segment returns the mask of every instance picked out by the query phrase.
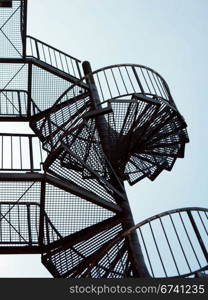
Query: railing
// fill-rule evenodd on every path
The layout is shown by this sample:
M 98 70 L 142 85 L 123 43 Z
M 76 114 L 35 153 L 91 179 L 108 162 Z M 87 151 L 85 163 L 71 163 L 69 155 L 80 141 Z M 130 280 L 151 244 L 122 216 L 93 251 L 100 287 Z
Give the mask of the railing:
M 108 243 L 105 248 L 94 256 L 85 272 L 90 272 L 97 266 L 99 266 L 99 260 L 103 261 L 103 254 L 105 254 L 116 245 L 119 245 L 123 239 L 129 235 L 134 231 L 137 230 L 138 235 L 148 269 L 151 277 L 195 277 L 207 277 L 208 273 L 208 254 L 207 249 L 208 243 L 207 239 L 208 235 L 208 209 L 195 207 L 191 208 L 185 208 L 168 211 L 154 216 L 141 222 L 133 227 L 119 234 Z M 123 277 L 128 277 L 124 270 Z M 84 272 L 81 276 L 84 277 Z
M 147 67 L 141 65 L 131 64 L 120 64 L 106 67 L 92 72 L 89 76 L 93 75 L 98 91 L 99 97 L 102 102 L 112 99 L 119 98 L 132 95 L 136 93 L 139 93 L 147 95 L 156 95 L 156 96 L 166 100 L 173 105 L 173 100 L 171 95 L 167 84 L 160 74 L 153 70 Z
M 26 118 L 32 115 L 36 114 L 40 112 L 40 110 L 34 101 L 28 97 L 28 91 L 20 90 L 16 90 L 2 89 L 4 90 L 0 90 L 0 116 L 3 117 L 21 117 Z
M 40 204 L 36 202 L 8 202 L 0 202 L 0 248 L 7 246 L 39 246 L 40 240 Z M 44 227 L 44 235 L 43 240 L 44 244 L 47 244 L 63 237 L 60 234 L 54 226 L 45 212 L 43 215 L 44 219 L 43 225 Z
M 0 171 L 41 171 L 41 165 L 45 159 L 46 153 L 42 150 L 42 146 L 37 136 L 32 134 L 19 134 L 7 133 L 9 134 L 0 133 Z
M 29 56 L 33 57 L 50 65 L 74 77 L 79 79 L 82 77 L 80 65 L 81 61 L 77 59 L 41 41 L 33 37 L 29 36 L 27 36 L 27 56 Z
M 208 209 L 194 207 L 192 208 L 184 208 L 165 212 L 147 219 L 136 226 L 139 238 L 150 273 L 152 277 L 188 277 L 198 273 L 207 274 L 208 268 L 208 239 Z
M 28 104 L 28 92 L 23 90 L 0 90 L 0 115 L 3 116 L 18 116 L 25 117 L 27 116 Z
M 0 205 L 0 247 L 11 246 L 38 246 L 39 227 L 40 207 L 38 203 L 28 202 L 17 202 L 19 203 L 11 202 L 1 202 Z

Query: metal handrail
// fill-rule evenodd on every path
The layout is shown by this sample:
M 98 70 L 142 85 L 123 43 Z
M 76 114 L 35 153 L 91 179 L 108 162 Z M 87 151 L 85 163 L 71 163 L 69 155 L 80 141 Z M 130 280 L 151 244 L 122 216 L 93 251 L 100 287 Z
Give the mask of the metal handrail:
M 36 38 L 29 35 L 26 36 L 26 37 L 34 40 L 35 41 L 36 41 L 48 47 L 49 47 L 54 50 L 57 51 L 62 54 L 69 57 L 70 58 L 71 58 L 80 63 L 82 62 L 78 59 L 62 51 L 57 48 L 55 48 L 55 47 L 48 44 Z
M 174 103 L 170 91 L 169 87 L 164 78 L 157 72 L 153 69 L 139 64 L 135 64 L 128 63 L 124 64 L 117 64 L 104 67 L 96 70 L 87 75 L 82 79 L 85 80 L 91 76 L 93 76 L 97 86 L 101 102 L 129 95 L 133 95 L 134 93 L 149 94 L 154 94 L 170 102 L 170 103 Z M 114 73 L 114 72 L 117 69 L 120 81 L 123 86 L 123 90 L 127 92 L 119 94 L 119 86 Z M 103 81 L 106 85 L 106 89 L 105 94 L 107 91 L 110 97 L 105 97 L 104 93 L 102 90 L 102 85 L 100 82 L 101 72 L 103 77 Z M 112 95 L 111 84 L 107 77 L 107 70 L 111 75 L 111 80 L 114 84 L 114 87 L 116 91 L 115 95 Z M 127 86 L 128 80 L 130 85 L 132 89 L 129 93 Z M 126 80 L 124 80 L 121 68 L 123 68 L 123 73 L 126 72 L 125 77 L 126 75 Z M 136 87 L 133 81 L 132 81 L 133 77 L 137 85 Z M 130 70 L 132 73 L 132 78 L 130 75 Z M 144 71 L 147 73 L 145 77 Z M 151 79 L 150 74 L 153 74 Z
M 27 40 L 27 57 L 30 56 L 35 57 L 35 58 L 44 62 L 58 69 L 79 79 L 82 78 L 80 65 L 81 61 L 78 59 L 56 48 L 29 35 L 26 36 Z
M 189 208 L 185 208 L 170 210 L 156 215 L 141 222 L 127 230 L 120 233 L 115 237 L 111 240 L 105 248 L 105 253 L 106 253 L 113 247 L 123 239 L 125 238 L 133 232 L 138 229 L 141 229 L 142 225 L 148 224 L 152 221 L 159 219 L 165 216 L 169 216 L 176 213 L 186 212 L 187 214 L 195 211 L 199 213 L 200 212 L 208 213 L 208 209 L 204 208 L 196 207 L 187 207 Z M 196 275 L 201 272 L 208 271 L 208 262 L 207 260 L 207 264 L 189 272 L 186 272 L 177 276 L 167 276 L 170 277 L 189 277 L 193 275 Z M 102 258 L 104 253 L 100 251 L 101 252 L 94 256 L 93 260 L 88 268 L 85 272 L 90 272 L 91 269 L 98 264 L 99 264 L 99 260 Z M 151 262 L 151 261 L 148 255 L 147 248 L 144 242 L 144 238 L 142 235 L 142 238 L 144 249 L 146 253 L 147 259 L 149 262 L 149 264 L 152 271 Z M 192 222 L 191 223 L 194 228 L 195 233 L 198 234 L 197 230 L 198 230 Z M 169 244 L 167 232 L 165 230 L 166 239 Z M 161 254 L 161 253 L 157 252 L 161 259 L 162 259 Z M 198 240 L 200 245 L 201 242 L 204 243 L 200 240 Z M 154 232 L 152 231 L 154 238 L 155 240 Z M 153 273 L 151 277 L 155 277 Z M 159 249 L 157 245 L 157 249 L 159 252 Z M 173 251 L 171 255 L 174 255 Z M 191 243 L 191 240 L 188 241 Z M 152 251 L 152 248 L 149 250 Z M 186 254 L 183 251 L 184 255 Z M 165 255 L 167 255 L 166 252 Z M 207 219 L 208 221 L 208 216 Z M 193 237 L 189 238 L 190 239 Z
M 6 133 L 0 133 L 0 171 L 18 171 L 20 172 L 27 171 L 33 172 L 42 170 L 42 165 L 44 161 L 45 157 L 45 153 L 43 151 L 42 146 L 37 135 L 33 134 Z
M 21 90 L 23 89 L 18 90 L 12 89 L 0 89 L 0 115 L 3 116 L 22 116 L 27 117 L 30 115 L 35 114 L 40 112 L 40 110 L 36 104 L 33 100 L 33 99 L 29 98 L 29 94 L 27 90 Z M 1 99 L 1 95 L 3 96 L 4 100 L 5 103 L 2 103 Z M 30 111 L 27 110 L 32 110 Z

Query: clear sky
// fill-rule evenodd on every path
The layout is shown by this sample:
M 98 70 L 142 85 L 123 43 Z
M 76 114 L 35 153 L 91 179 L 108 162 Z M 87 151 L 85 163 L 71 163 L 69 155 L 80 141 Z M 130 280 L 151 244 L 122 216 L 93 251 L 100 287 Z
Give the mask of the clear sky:
M 187 122 L 190 142 L 186 147 L 185 160 L 178 159 L 171 173 L 164 171 L 153 183 L 145 179 L 133 187 L 126 187 L 136 223 L 159 212 L 180 207 L 197 206 L 207 207 L 207 183 L 208 147 L 207 118 L 208 104 L 206 91 L 207 87 L 207 74 L 208 64 L 207 60 L 208 48 L 208 0 L 77 0 L 29 0 L 28 11 L 28 34 L 46 42 L 82 60 L 89 60 L 94 70 L 108 65 L 120 63 L 134 63 L 146 65 L 157 71 L 166 79 L 177 106 Z M 40 263 L 40 256 L 0 256 L 0 277 L 50 277 L 50 275 Z

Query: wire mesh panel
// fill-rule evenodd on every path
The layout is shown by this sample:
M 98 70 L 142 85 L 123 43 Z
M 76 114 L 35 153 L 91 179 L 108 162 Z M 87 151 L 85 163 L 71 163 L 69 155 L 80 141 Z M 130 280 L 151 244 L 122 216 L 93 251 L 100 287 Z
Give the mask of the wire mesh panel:
M 38 245 L 39 225 L 39 217 L 40 211 L 39 207 L 40 201 L 40 182 L 32 181 L 17 181 L 1 181 L 0 184 L 0 247 L 12 246 L 31 246 Z
M 23 56 L 24 40 L 24 33 L 26 24 L 25 23 L 25 0 L 17 0 L 7 1 L 1 0 L 0 3 L 0 45 L 1 43 L 0 52 L 0 58 L 19 58 Z
M 45 212 L 52 223 L 62 237 L 66 236 L 98 223 L 107 219 L 113 216 L 115 214 L 111 211 L 101 207 L 77 196 L 69 193 L 54 186 L 50 184 L 46 184 L 45 208 Z
M 0 90 L 0 115 L 3 116 L 13 116 L 15 117 L 19 116 L 23 117 L 27 117 L 28 107 L 28 95 L 27 91 L 16 90 L 12 90 L 4 89 L 5 90 Z
M 9 63 L 0 63 L 1 80 L 0 84 L 0 88 L 2 92 L 6 90 L 23 91 L 27 91 L 28 89 L 28 65 L 24 63 L 20 60 L 20 62 L 15 64 Z
M 89 95 L 85 88 L 84 90 L 78 86 L 73 85 L 65 92 L 60 96 L 52 107 L 45 113 L 35 116 L 31 119 L 30 124 L 31 128 L 38 134 L 42 141 L 44 149 L 47 151 L 55 150 L 60 144 L 61 139 L 65 134 L 68 129 L 72 130 L 77 128 L 79 124 L 83 123 L 82 117 L 89 109 L 90 104 L 89 99 Z
M 41 111 L 51 107 L 54 103 L 63 93 L 71 84 L 68 81 L 61 78 L 41 68 L 36 66 L 32 66 L 32 92 L 31 96 L 33 100 L 37 106 L 40 110 Z
M 10 246 L 10 247 L 15 246 L 33 246 L 38 245 L 39 227 L 39 221 L 40 209 L 38 203 L 27 202 L 25 203 L 19 202 L 15 204 L 11 202 L 7 202 L 3 203 L 0 203 L 0 243 L 1 247 Z
M 75 171 L 75 170 L 63 167 L 62 164 L 58 158 L 50 165 L 50 166 L 47 170 L 47 172 L 67 182 L 67 181 L 74 184 L 79 187 L 91 192 L 99 197 L 104 200 L 111 203 L 111 202 L 115 203 L 114 194 L 114 190 L 101 181 L 101 185 L 100 182 L 96 179 L 83 179 L 82 175 L 83 174 Z
M 64 277 L 85 277 L 84 273 L 85 273 L 87 268 L 90 267 L 91 262 L 93 262 L 93 258 L 98 252 L 103 251 L 103 246 L 111 241 L 122 229 L 121 225 L 115 225 L 110 229 L 104 229 L 98 233 L 94 232 L 88 237 L 86 235 L 83 241 L 77 242 L 74 238 L 67 247 L 63 248 L 55 248 L 43 254 L 42 261 L 46 267 L 50 269 L 55 276 Z M 91 277 L 100 277 L 98 272 L 91 271 Z M 110 261 L 107 261 L 104 270 L 108 270 L 109 268 Z M 101 266 L 104 265 L 104 259 L 100 262 Z M 108 256 L 110 254 L 105 252 L 104 256 Z M 116 249 L 117 254 L 120 249 Z

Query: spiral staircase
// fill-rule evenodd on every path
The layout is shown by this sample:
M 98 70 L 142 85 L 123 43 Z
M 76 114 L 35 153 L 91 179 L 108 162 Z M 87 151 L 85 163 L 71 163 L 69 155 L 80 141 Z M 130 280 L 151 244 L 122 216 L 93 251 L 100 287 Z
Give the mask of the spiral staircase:
M 113 278 L 136 277 L 206 277 L 208 265 L 207 241 L 208 229 L 208 210 L 204 208 L 184 208 L 166 212 L 148 219 L 135 226 L 124 185 L 126 180 L 131 186 L 145 178 L 155 180 L 162 171 L 171 171 L 177 159 L 184 157 L 185 144 L 189 142 L 186 122 L 176 107 L 167 84 L 160 74 L 150 68 L 136 64 L 127 64 L 115 65 L 92 71 L 89 62 L 83 62 L 33 37 L 27 35 L 27 0 L 0 1 L 0 38 L 4 47 L 0 48 L 0 72 L 1 76 L 0 99 L 0 121 L 16 122 L 21 121 L 27 122 L 35 134 L 0 134 L 0 191 L 0 253 L 39 253 L 42 257 L 42 262 L 54 277 L 72 277 Z

